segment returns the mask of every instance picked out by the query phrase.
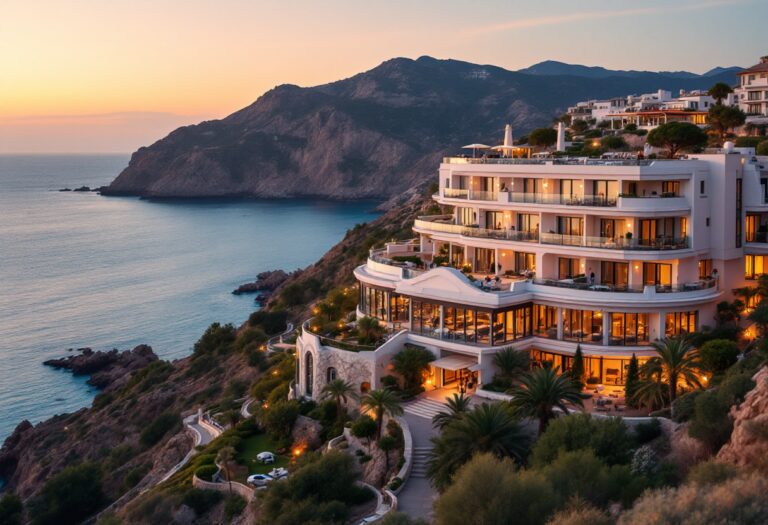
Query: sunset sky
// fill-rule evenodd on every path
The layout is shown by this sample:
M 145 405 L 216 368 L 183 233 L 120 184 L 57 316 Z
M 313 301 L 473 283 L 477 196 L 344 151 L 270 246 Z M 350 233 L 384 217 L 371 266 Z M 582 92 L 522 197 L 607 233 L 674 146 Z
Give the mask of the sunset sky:
M 749 66 L 768 53 L 767 0 L 651 0 L 641 3 L 594 0 L 489 1 L 479 2 L 437 0 L 369 2 L 330 0 L 319 2 L 255 0 L 136 0 L 129 2 L 85 0 L 4 0 L 0 18 L 0 152 L 127 152 L 158 139 L 178 126 L 224 116 L 254 101 L 261 93 L 283 82 L 307 86 L 344 78 L 396 56 L 452 58 L 518 69 L 546 59 L 623 69 L 706 71 L 715 66 Z

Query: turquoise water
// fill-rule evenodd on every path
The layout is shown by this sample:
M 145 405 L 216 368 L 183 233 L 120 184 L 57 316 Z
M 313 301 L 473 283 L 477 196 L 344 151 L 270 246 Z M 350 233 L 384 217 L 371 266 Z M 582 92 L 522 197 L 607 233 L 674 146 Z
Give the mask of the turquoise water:
M 291 270 L 313 263 L 355 224 L 372 220 L 372 202 L 340 203 L 311 201 L 149 201 L 127 197 L 103 197 L 94 193 L 58 192 L 58 188 L 106 185 L 127 164 L 128 156 L 0 156 L 0 441 L 24 418 L 36 422 L 56 414 L 72 411 L 89 404 L 94 394 L 82 379 L 42 366 L 42 360 L 67 354 L 66 349 L 89 346 L 95 349 L 130 348 L 139 343 L 150 344 L 163 359 L 183 358 L 207 325 L 214 321 L 240 323 L 254 310 L 253 296 L 234 296 L 230 292 L 239 284 L 253 279 L 258 272 L 276 268 Z

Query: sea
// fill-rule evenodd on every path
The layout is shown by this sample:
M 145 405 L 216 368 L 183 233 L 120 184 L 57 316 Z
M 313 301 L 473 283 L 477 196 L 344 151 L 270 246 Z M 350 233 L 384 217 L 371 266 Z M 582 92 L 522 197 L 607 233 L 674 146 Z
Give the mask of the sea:
M 0 155 L 0 443 L 25 418 L 33 423 L 89 405 L 96 391 L 85 383 L 86 379 L 41 365 L 47 359 L 70 355 L 71 348 L 90 347 L 95 350 L 128 349 L 145 342 L 162 358 L 172 360 L 188 355 L 194 343 L 211 322 L 242 323 L 256 308 L 253 295 L 235 296 L 230 292 L 240 284 L 254 280 L 258 272 L 280 268 L 289 271 L 309 265 L 342 238 L 351 226 L 374 219 L 374 202 L 333 202 L 314 200 L 145 200 L 133 197 L 105 197 L 93 192 L 59 192 L 63 188 L 106 186 L 127 164 L 130 156 L 124 155 Z

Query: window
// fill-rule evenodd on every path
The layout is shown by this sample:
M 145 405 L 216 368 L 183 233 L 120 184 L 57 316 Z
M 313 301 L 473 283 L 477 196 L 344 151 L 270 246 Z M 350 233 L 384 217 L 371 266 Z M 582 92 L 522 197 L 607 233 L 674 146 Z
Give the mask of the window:
M 656 263 L 643 263 L 643 279 L 644 285 L 671 286 L 672 274 L 672 264 Z
M 680 217 L 680 235 L 681 239 L 686 239 L 688 235 L 688 218 L 686 217 Z
M 557 222 L 558 234 L 579 236 L 583 235 L 583 218 L 579 217 L 557 216 Z
M 679 195 L 680 191 L 680 181 L 662 181 L 662 197 L 670 197 Z
M 552 339 L 557 339 L 557 311 L 555 307 L 551 306 L 535 304 L 534 307 L 534 325 L 533 329 L 535 334 Z
M 619 186 L 618 181 L 596 180 L 593 183 L 593 196 L 597 198 L 601 198 L 609 200 L 613 200 L 617 199 Z
M 434 336 L 439 334 L 440 314 L 440 306 L 437 304 L 413 300 L 412 303 L 413 308 L 412 319 L 412 331 L 420 334 Z
M 574 180 L 564 179 L 560 181 L 560 203 L 567 203 L 576 198 L 577 198 L 576 185 Z
M 409 315 L 409 307 L 410 299 L 393 292 L 390 295 L 390 321 L 395 322 L 407 322 Z
M 666 314 L 665 319 L 665 336 L 671 337 L 688 334 L 696 332 L 698 312 L 696 311 L 690 311 L 688 312 L 671 312 Z
M 611 285 L 617 288 L 626 288 L 628 284 L 629 263 L 608 261 L 601 261 L 601 283 Z
M 702 180 L 700 182 L 700 195 L 705 195 L 705 182 L 706 181 Z
M 471 225 L 475 223 L 474 212 L 473 208 L 459 208 L 459 212 L 460 224 L 465 225 Z
M 518 214 L 518 230 L 522 232 L 538 232 L 539 228 L 539 214 Z
M 311 398 L 313 391 L 313 356 L 311 352 L 307 352 L 305 356 L 305 394 Z
M 667 218 L 651 219 L 642 219 L 640 222 L 640 243 L 644 245 L 653 245 L 666 240 L 673 240 L 675 237 L 675 220 L 672 216 Z
M 735 246 L 738 248 L 742 246 L 742 179 L 736 179 L 736 203 L 735 210 L 736 214 L 735 229 Z
M 598 311 L 592 311 L 569 309 L 563 311 L 563 339 L 574 341 L 584 341 L 592 343 L 602 343 L 602 322 L 603 314 Z
M 579 275 L 579 259 L 573 258 L 566 258 L 560 257 L 558 261 L 558 279 L 569 279 Z
M 607 238 L 611 238 L 611 239 L 616 237 L 616 220 L 612 219 L 600 219 L 600 237 Z
M 501 230 L 503 227 L 503 212 L 497 211 L 485 211 L 485 228 L 490 229 L 494 229 Z
M 446 178 L 444 182 L 444 187 L 446 188 L 450 188 L 450 178 Z
M 698 261 L 699 279 L 705 279 L 711 277 L 712 269 L 712 259 L 703 259 Z
M 519 273 L 527 271 L 535 271 L 536 267 L 535 260 L 535 253 L 518 252 L 514 252 L 514 270 Z
M 610 345 L 629 346 L 644 344 L 648 343 L 648 313 L 611 313 L 611 328 Z
M 337 379 L 337 371 L 334 367 L 330 367 L 327 369 L 326 378 L 326 382 L 329 383 Z
M 745 255 L 745 279 L 756 279 L 761 275 L 765 273 L 768 266 L 766 266 L 766 256 L 762 255 Z
M 760 180 L 761 188 L 762 202 L 764 203 L 768 202 L 768 178 L 761 178 Z
M 475 271 L 483 273 L 494 274 L 496 273 L 495 266 L 495 249 L 487 248 L 475 248 Z
M 387 306 L 387 302 L 390 301 L 390 292 L 385 290 L 373 287 L 369 285 L 360 284 L 360 297 L 359 306 L 361 310 L 365 315 L 385 321 L 389 321 Z

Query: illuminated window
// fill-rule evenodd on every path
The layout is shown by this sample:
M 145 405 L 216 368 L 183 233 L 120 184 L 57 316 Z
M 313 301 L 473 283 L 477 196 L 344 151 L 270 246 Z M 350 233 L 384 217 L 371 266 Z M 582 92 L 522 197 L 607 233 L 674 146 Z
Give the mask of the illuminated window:
M 692 333 L 696 331 L 698 312 L 696 311 L 690 311 L 688 312 L 670 312 L 666 314 L 665 321 L 665 335 L 668 337 L 683 335 Z
M 761 255 L 745 255 L 745 279 L 757 279 L 760 275 L 765 273 L 765 256 Z

